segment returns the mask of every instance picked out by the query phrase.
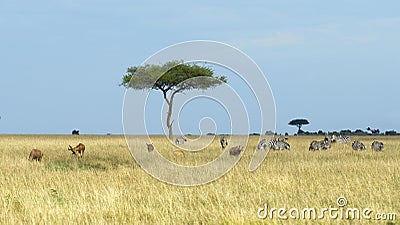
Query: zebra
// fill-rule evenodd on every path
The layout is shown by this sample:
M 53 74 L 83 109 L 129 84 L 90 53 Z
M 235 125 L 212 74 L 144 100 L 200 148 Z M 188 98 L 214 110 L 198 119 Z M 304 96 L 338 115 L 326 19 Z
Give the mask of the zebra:
M 224 136 L 220 139 L 220 143 L 223 150 L 224 149 L 227 147 L 228 143 L 228 142 L 225 136 Z
M 337 136 L 333 134 L 331 137 L 331 142 L 346 143 L 350 143 L 351 141 L 350 137 L 345 135 L 341 135 Z
M 270 149 L 277 150 L 290 150 L 290 145 L 286 142 L 278 141 L 274 140 L 276 141 L 272 141 L 272 144 L 270 141 Z
M 325 137 L 324 140 L 320 141 L 315 141 L 315 140 L 311 142 L 309 147 L 309 151 L 322 150 L 320 149 L 324 150 L 328 150 L 331 146 L 331 142 L 329 138 L 327 137 Z
M 286 142 L 286 138 L 280 137 L 277 139 L 274 138 L 269 141 L 269 148 L 275 150 L 282 150 L 287 149 L 285 150 L 290 150 L 290 145 Z
M 382 151 L 384 150 L 384 146 L 383 142 L 375 141 L 371 144 L 372 151 L 373 150 L 378 151 Z
M 277 140 L 277 141 L 282 142 L 286 142 L 287 139 L 288 141 L 288 138 L 284 137 L 279 137 Z
M 290 150 L 290 146 L 289 143 L 286 142 L 287 139 L 282 137 L 277 138 L 279 139 L 272 138 L 267 144 L 267 140 L 265 138 L 260 141 L 257 146 L 257 149 L 260 150 L 266 150 L 267 145 L 269 147 L 269 149 L 278 150 L 282 150 L 287 149 L 285 150 Z
M 356 140 L 356 142 L 355 140 L 352 144 L 352 148 L 355 150 L 364 150 L 362 151 L 366 150 L 366 149 L 365 145 L 361 142 Z
M 265 138 L 263 139 L 259 142 L 257 146 L 257 150 L 265 150 L 267 146 L 267 141 Z
M 178 145 L 182 144 L 188 140 L 184 137 L 182 135 L 181 137 L 177 137 L 175 141 L 176 144 Z

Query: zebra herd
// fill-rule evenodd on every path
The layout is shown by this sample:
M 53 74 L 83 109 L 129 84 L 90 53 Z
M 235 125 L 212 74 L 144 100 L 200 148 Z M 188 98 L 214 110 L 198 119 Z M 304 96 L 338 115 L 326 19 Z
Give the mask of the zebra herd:
M 330 135 L 332 136 L 327 136 L 322 140 L 313 140 L 310 144 L 308 150 L 311 151 L 318 151 L 331 149 L 332 143 L 344 143 L 346 144 L 351 143 L 350 137 L 343 135 Z M 291 147 L 287 140 L 289 140 L 285 137 L 272 137 L 269 141 L 265 138 L 259 141 L 257 146 L 257 150 L 286 150 L 290 151 Z M 229 155 L 236 156 L 245 150 L 243 146 L 234 146 L 229 149 Z M 366 147 L 361 141 L 355 140 L 351 145 L 354 150 L 365 151 Z M 371 149 L 375 151 L 384 151 L 384 146 L 383 142 L 373 141 L 371 145 Z M 220 139 L 220 144 L 223 151 L 228 145 L 228 140 L 224 135 Z M 179 137 L 174 140 L 176 144 L 180 145 L 187 141 L 185 137 Z M 146 143 L 148 152 L 154 151 L 154 145 Z
M 314 151 L 327 150 L 331 148 L 331 143 L 351 143 L 350 137 L 343 135 L 333 135 L 331 136 L 327 136 L 322 140 L 317 141 L 315 140 L 312 141 L 309 146 L 309 151 Z M 290 150 L 290 145 L 287 141 L 287 138 L 281 137 L 280 136 L 277 140 L 274 136 L 269 142 L 264 138 L 258 143 L 257 148 L 259 150 L 265 150 L 268 148 L 272 150 Z M 384 146 L 383 142 L 373 141 L 371 145 L 371 149 L 375 151 L 384 151 Z M 361 141 L 355 140 L 352 144 L 352 148 L 355 150 L 365 151 L 366 147 Z
M 331 143 L 335 142 L 342 143 L 350 143 L 351 141 L 350 137 L 343 135 L 344 136 L 341 135 L 337 136 L 333 135 L 329 138 L 330 137 L 325 137 L 323 141 L 312 141 L 309 148 L 310 151 L 314 150 L 326 150 L 330 148 L 331 147 Z M 352 143 L 351 147 L 352 145 L 353 150 L 366 151 L 366 147 L 361 141 L 357 140 L 356 140 Z M 383 142 L 375 141 L 373 141 L 371 145 L 371 149 L 375 151 L 382 151 L 384 150 L 384 146 Z

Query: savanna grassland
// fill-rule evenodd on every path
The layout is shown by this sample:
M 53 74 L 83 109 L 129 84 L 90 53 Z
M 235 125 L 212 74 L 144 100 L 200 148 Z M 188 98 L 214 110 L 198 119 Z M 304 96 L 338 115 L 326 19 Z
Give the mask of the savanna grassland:
M 367 148 L 367 152 L 357 152 L 351 149 L 351 144 L 334 143 L 329 151 L 309 152 L 308 147 L 311 140 L 324 137 L 289 137 L 292 151 L 270 151 L 262 165 L 254 172 L 248 172 L 248 166 L 259 138 L 252 136 L 242 158 L 236 166 L 223 177 L 206 185 L 191 187 L 181 187 L 160 182 L 142 170 L 132 157 L 123 136 L 0 135 L 0 224 L 263 224 L 400 224 L 400 137 L 351 137 L 363 141 Z M 328 207 L 338 207 L 336 201 L 341 195 L 347 199 L 346 207 L 374 209 L 371 218 L 377 213 L 396 213 L 396 220 L 351 220 L 326 218 L 321 220 L 303 219 L 279 219 L 276 214 L 272 219 L 268 217 L 264 220 L 257 218 L 257 210 L 267 204 L 271 208 L 296 208 L 314 207 L 319 210 Z M 169 145 L 164 137 L 152 137 L 153 142 L 163 156 L 183 165 L 195 165 L 211 161 L 222 152 L 217 139 L 202 151 L 181 155 L 173 155 L 175 148 Z M 81 142 L 87 146 L 83 159 L 78 159 L 67 150 L 69 145 L 75 145 Z M 45 155 L 41 163 L 28 161 L 31 148 L 41 149 Z M 372 153 L 370 145 L 376 139 L 385 142 L 385 151 Z M 143 150 L 143 154 L 155 154 L 147 152 L 144 137 L 137 137 L 137 148 Z

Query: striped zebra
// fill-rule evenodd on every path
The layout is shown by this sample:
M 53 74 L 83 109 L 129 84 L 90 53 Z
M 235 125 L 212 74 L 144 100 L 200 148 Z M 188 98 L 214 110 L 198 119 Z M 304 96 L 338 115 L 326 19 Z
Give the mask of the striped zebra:
M 373 150 L 378 151 L 382 151 L 384 150 L 384 146 L 383 142 L 375 141 L 371 144 L 372 151 Z
M 269 149 L 278 150 L 290 150 L 290 144 L 285 141 L 288 139 L 281 137 L 277 138 L 279 139 L 273 138 L 267 142 L 267 138 L 266 140 L 265 138 L 260 141 L 257 146 L 257 150 L 266 150 L 267 146 L 268 146 Z
M 257 150 L 266 150 L 267 145 L 267 141 L 265 138 L 263 139 L 259 142 L 257 146 Z
M 329 138 L 327 137 L 325 137 L 324 140 L 320 141 L 315 141 L 315 140 L 311 142 L 309 147 L 309 151 L 322 150 L 328 150 L 331 146 L 331 142 Z
M 220 140 L 220 142 L 222 149 L 225 149 L 227 147 L 228 143 L 227 139 L 224 135 Z
M 275 150 L 290 150 L 290 146 L 289 143 L 287 143 L 285 138 L 280 137 L 277 139 L 274 138 L 269 141 L 269 148 Z
M 337 136 L 333 134 L 331 138 L 331 142 L 346 143 L 350 143 L 351 141 L 350 137 L 345 135 L 341 135 Z
M 365 145 L 361 142 L 356 140 L 356 142 L 355 140 L 352 144 L 352 148 L 355 150 L 360 150 L 365 151 L 366 149 Z
M 182 144 L 188 140 L 184 137 L 182 136 L 178 137 L 177 137 L 175 141 L 176 144 L 178 145 Z

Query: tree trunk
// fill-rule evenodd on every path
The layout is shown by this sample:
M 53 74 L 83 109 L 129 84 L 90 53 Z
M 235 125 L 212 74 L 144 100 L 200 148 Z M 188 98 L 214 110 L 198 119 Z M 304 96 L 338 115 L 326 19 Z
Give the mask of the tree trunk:
M 168 105 L 168 109 L 166 121 L 168 130 L 168 136 L 171 141 L 173 138 L 173 131 L 172 126 L 174 121 L 172 120 L 171 122 L 172 111 L 173 105 L 173 101 L 175 94 L 179 92 L 181 90 L 178 90 L 173 92 L 172 93 L 169 100 L 167 97 L 166 92 L 167 91 L 163 91 L 164 97 L 165 100 Z
M 168 108 L 167 117 L 166 121 L 168 129 L 168 136 L 171 141 L 173 138 L 173 132 L 172 128 L 173 120 L 171 123 L 172 109 L 172 101 L 170 101 L 169 105 L 168 103 Z
M 302 133 L 301 132 L 301 130 L 302 124 L 299 124 L 297 125 L 298 129 L 298 134 Z

